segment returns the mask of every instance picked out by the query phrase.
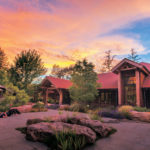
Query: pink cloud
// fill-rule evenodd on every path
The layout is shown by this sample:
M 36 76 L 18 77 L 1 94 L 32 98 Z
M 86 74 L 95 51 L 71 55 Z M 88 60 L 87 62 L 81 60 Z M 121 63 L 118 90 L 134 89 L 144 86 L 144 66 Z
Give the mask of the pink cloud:
M 75 59 L 80 59 L 86 57 L 90 60 L 96 56 L 103 56 L 105 50 L 112 49 L 114 54 L 127 54 L 128 50 L 133 47 L 140 51 L 144 51 L 144 47 L 138 40 L 128 37 L 124 37 L 123 35 L 109 36 L 104 38 L 100 38 L 101 35 L 109 32 L 115 29 L 122 28 L 129 25 L 133 22 L 150 16 L 150 0 L 143 0 L 142 2 L 139 0 L 128 0 L 124 1 L 120 0 L 112 0 L 114 1 L 107 0 L 103 1 L 97 0 L 62 0 L 60 6 L 58 1 L 55 5 L 47 1 L 46 6 L 51 11 L 47 11 L 40 0 L 23 1 L 21 2 L 17 0 L 8 0 L 9 3 L 10 1 L 16 10 L 9 9 L 4 7 L 0 6 L 0 46 L 5 49 L 11 62 L 15 55 L 15 54 L 25 49 L 37 49 L 43 54 L 42 57 L 47 67 L 55 63 L 61 64 L 66 65 L 73 63 Z

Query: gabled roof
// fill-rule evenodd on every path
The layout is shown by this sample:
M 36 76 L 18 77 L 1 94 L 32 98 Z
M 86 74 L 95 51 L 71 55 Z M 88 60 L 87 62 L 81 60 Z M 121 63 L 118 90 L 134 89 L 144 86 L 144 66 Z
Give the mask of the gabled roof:
M 71 87 L 72 83 L 70 80 L 67 80 L 53 77 L 49 76 L 47 76 L 43 81 L 42 83 L 46 81 L 47 80 L 55 86 L 56 88 L 61 89 L 69 89 Z
M 110 72 L 108 73 L 106 73 L 98 74 L 98 81 L 96 82 L 100 83 L 101 87 L 98 89 L 117 89 L 118 87 L 118 75 L 114 73 Z
M 140 63 L 135 62 L 126 58 L 125 58 L 121 61 L 119 61 L 121 62 L 117 64 L 112 70 L 112 72 L 116 73 L 117 74 L 118 73 L 118 69 L 125 63 L 127 63 L 139 69 L 144 72 L 144 73 L 148 75 L 150 72 L 150 70 L 144 65 Z

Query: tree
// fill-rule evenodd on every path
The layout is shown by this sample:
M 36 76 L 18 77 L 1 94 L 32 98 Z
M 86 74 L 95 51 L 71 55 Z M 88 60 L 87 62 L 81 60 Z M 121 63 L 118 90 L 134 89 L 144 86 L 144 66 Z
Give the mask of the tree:
M 58 65 L 54 64 L 52 69 L 51 74 L 55 76 L 55 77 L 69 79 L 71 78 L 71 75 L 73 71 L 73 66 L 66 67 L 62 68 Z
M 105 52 L 104 63 L 103 61 L 102 68 L 100 70 L 101 74 L 103 72 L 107 72 L 111 71 L 111 70 L 113 66 L 113 64 L 112 66 L 115 56 L 116 55 L 111 55 L 111 50 L 109 50 Z
M 133 61 L 138 62 L 141 58 L 140 59 L 138 54 L 137 56 L 137 52 L 132 48 L 130 52 L 131 52 L 129 56 L 128 54 L 128 59 L 129 59 Z
M 61 68 L 59 65 L 55 64 L 54 64 L 52 68 L 51 74 L 56 77 L 61 78 L 62 76 L 63 75 L 58 72 L 62 69 Z
M 11 81 L 12 81 L 15 86 L 16 84 L 19 88 L 23 89 L 26 89 L 29 84 L 37 77 L 44 74 L 46 71 L 46 70 L 40 57 L 40 54 L 35 50 L 30 50 L 26 51 L 23 51 L 19 54 L 16 57 L 14 61 L 14 65 L 12 65 L 10 69 L 9 69 Z
M 0 47 L 0 69 L 6 70 L 8 66 L 7 58 L 5 53 Z
M 82 60 L 84 61 L 77 61 L 73 69 L 73 72 L 71 80 L 73 84 L 71 88 L 69 89 L 71 98 L 75 101 L 78 101 L 80 103 L 84 103 L 93 101 L 98 94 L 97 86 L 97 75 L 95 71 L 94 73 L 94 65 L 92 63 L 88 63 L 86 59 Z

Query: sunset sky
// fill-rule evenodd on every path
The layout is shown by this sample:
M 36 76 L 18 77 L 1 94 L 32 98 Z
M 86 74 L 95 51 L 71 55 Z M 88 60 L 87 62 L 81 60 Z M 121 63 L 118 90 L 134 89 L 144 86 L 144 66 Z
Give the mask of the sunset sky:
M 99 65 L 103 58 L 105 50 L 112 50 L 114 55 L 118 55 L 116 59 L 120 59 L 127 56 L 131 48 L 135 49 L 141 57 L 141 61 L 145 61 L 150 62 L 150 0 L 0 0 L 0 47 L 5 50 L 11 63 L 16 54 L 23 50 L 30 49 L 35 49 L 39 51 L 46 67 L 50 68 L 54 64 L 65 66 L 72 64 L 77 60 L 85 57 L 90 61 Z

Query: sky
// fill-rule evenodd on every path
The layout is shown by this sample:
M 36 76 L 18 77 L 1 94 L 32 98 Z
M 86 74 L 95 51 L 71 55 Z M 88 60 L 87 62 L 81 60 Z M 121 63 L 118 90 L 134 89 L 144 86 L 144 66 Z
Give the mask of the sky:
M 43 60 L 45 67 L 51 68 L 53 64 L 57 64 L 62 67 L 70 65 L 80 59 L 86 58 L 98 66 L 102 63 L 106 51 L 111 50 L 113 55 L 117 55 L 115 60 L 119 60 L 127 56 L 130 52 L 131 48 L 135 49 L 141 57 L 141 61 L 150 62 L 150 0 L 0 0 L 0 47 L 4 50 L 8 57 L 10 63 L 12 63 L 15 56 L 23 50 L 34 49 L 38 50 Z

